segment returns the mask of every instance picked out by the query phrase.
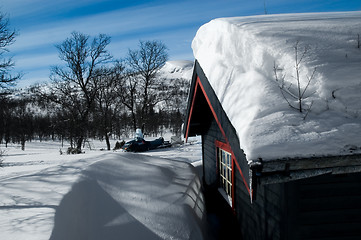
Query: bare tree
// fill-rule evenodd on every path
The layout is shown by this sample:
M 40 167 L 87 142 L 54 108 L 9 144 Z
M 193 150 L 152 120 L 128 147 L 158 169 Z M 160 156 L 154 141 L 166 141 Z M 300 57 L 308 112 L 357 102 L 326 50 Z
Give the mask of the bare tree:
M 2 13 L 0 13 L 0 88 L 5 88 L 9 86 L 13 86 L 17 80 L 21 78 L 21 74 L 12 75 L 11 72 L 14 66 L 14 63 L 11 57 L 8 58 L 4 57 L 4 54 L 10 51 L 6 48 L 15 42 L 16 31 L 14 30 L 9 29 L 9 19 Z
M 99 79 L 99 87 L 97 93 L 95 97 L 96 105 L 95 113 L 97 120 L 99 124 L 98 128 L 100 129 L 102 137 L 106 140 L 107 149 L 110 150 L 110 144 L 109 135 L 112 131 L 113 121 L 120 107 L 119 94 L 122 94 L 122 89 L 124 85 L 125 78 L 124 71 L 124 67 L 121 62 L 117 62 L 114 67 L 105 67 L 98 70 L 102 72 L 96 75 Z
M 134 132 L 137 127 L 137 118 L 136 113 L 137 105 L 136 103 L 138 98 L 137 97 L 137 90 L 138 84 L 137 79 L 135 74 L 129 71 L 125 74 L 125 80 L 123 84 L 124 85 L 118 86 L 121 88 L 118 92 L 118 96 L 120 100 L 124 105 L 130 112 L 132 120 L 132 124 Z
M 306 76 L 307 82 L 305 86 L 301 86 L 301 80 L 300 71 L 302 63 L 308 52 L 310 48 L 306 46 L 302 51 L 300 49 L 298 40 L 294 46 L 295 54 L 295 63 L 294 67 L 295 71 L 295 77 L 294 77 L 296 84 L 295 89 L 292 84 L 286 85 L 285 77 L 287 77 L 282 73 L 278 73 L 284 71 L 281 69 L 274 62 L 274 67 L 273 69 L 276 82 L 278 82 L 282 95 L 287 102 L 290 107 L 297 110 L 301 113 L 303 113 L 305 109 L 304 108 L 303 101 L 308 97 L 305 94 L 312 80 L 315 78 L 316 68 L 313 69 L 311 76 Z M 308 112 L 312 106 L 312 102 L 307 111 L 306 116 L 303 118 L 307 117 Z M 297 104 L 294 104 L 293 101 L 297 101 Z
M 165 64 L 168 58 L 167 47 L 161 41 L 140 41 L 139 48 L 138 50 L 129 50 L 126 62 L 132 72 L 128 76 L 128 96 L 132 98 L 126 104 L 131 111 L 133 115 L 138 114 L 137 121 L 134 118 L 134 128 L 139 127 L 147 122 L 147 116 L 149 112 L 158 102 L 158 88 L 160 79 L 157 78 L 157 73 Z
M 59 53 L 59 58 L 65 62 L 65 66 L 56 66 L 51 69 L 52 74 L 51 76 L 53 81 L 52 96 L 51 100 L 59 104 L 70 111 L 76 128 L 76 148 L 80 151 L 88 129 L 88 123 L 90 114 L 94 106 L 95 97 L 98 91 L 101 71 L 97 71 L 102 65 L 106 63 L 112 58 L 106 49 L 107 46 L 110 42 L 110 37 L 100 34 L 91 41 L 89 36 L 78 32 L 73 32 L 70 37 L 65 40 L 62 44 L 56 46 Z

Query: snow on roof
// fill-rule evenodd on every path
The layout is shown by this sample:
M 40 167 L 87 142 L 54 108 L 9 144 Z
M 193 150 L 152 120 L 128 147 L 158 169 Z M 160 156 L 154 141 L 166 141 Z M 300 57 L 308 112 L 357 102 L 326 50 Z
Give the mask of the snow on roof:
M 361 151 L 361 53 L 359 35 L 361 35 L 361 12 L 342 12 L 334 13 L 289 14 L 215 19 L 202 26 L 198 31 L 192 43 L 193 52 L 216 94 L 239 137 L 240 145 L 249 161 L 261 158 L 265 160 L 300 157 L 344 155 Z M 298 101 L 293 99 L 291 95 L 298 95 L 295 46 L 297 46 L 297 59 L 299 63 L 300 95 L 304 92 L 302 99 L 303 113 L 292 107 L 298 108 Z

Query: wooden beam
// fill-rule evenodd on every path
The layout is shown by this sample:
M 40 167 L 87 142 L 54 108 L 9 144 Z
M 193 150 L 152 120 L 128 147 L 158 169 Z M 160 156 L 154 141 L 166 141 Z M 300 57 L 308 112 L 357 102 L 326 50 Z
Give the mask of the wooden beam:
M 286 169 L 289 171 L 305 170 L 318 169 L 331 168 L 340 167 L 344 167 L 361 166 L 361 154 L 352 154 L 354 155 L 334 156 L 304 158 L 282 159 L 278 160 L 264 161 L 262 163 L 262 173 L 277 172 L 283 171 Z

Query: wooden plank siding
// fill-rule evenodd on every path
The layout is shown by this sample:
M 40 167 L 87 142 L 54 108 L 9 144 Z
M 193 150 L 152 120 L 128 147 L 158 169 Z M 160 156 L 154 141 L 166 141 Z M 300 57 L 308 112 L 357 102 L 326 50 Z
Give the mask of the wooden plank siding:
M 286 230 L 285 222 L 286 210 L 284 202 L 285 201 L 284 194 L 284 184 L 260 185 L 257 189 L 257 199 L 251 203 L 249 199 L 248 193 L 244 188 L 241 181 L 239 180 L 240 176 L 237 173 L 235 182 L 236 186 L 235 212 L 238 218 L 239 224 L 242 234 L 243 239 L 250 239 L 254 240 L 259 239 L 286 239 Z
M 209 128 L 203 136 L 202 141 L 204 175 L 204 180 L 208 187 L 217 188 L 219 184 L 219 180 L 217 170 L 217 157 L 215 142 L 217 140 L 222 142 L 226 141 L 223 138 L 222 134 L 219 130 L 218 126 L 215 120 L 213 118 L 212 120 Z
M 290 190 L 288 207 L 293 209 L 294 218 L 292 227 L 294 235 L 292 239 L 361 239 L 361 173 L 352 174 L 334 175 L 330 174 L 322 176 L 287 183 Z

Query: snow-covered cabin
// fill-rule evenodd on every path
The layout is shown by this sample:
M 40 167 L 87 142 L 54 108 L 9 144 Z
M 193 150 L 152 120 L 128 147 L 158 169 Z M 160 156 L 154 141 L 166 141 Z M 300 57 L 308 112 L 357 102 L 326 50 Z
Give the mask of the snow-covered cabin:
M 203 168 L 203 180 L 206 187 L 222 195 L 237 217 L 244 239 L 288 239 L 361 238 L 361 62 L 360 36 L 361 32 L 361 12 L 342 12 L 334 13 L 289 14 L 215 19 L 202 26 L 198 31 L 192 43 L 193 52 L 196 60 L 189 97 L 185 130 L 185 137 L 202 134 Z

